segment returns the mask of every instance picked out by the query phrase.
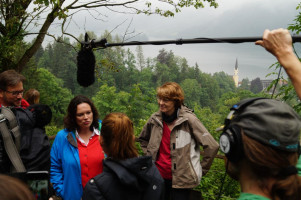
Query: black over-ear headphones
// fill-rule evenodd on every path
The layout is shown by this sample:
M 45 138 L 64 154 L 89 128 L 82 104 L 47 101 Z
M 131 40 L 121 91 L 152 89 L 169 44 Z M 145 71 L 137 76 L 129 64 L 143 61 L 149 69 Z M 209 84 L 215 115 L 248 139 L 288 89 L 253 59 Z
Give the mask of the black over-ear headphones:
M 224 128 L 219 140 L 220 146 L 221 151 L 225 154 L 229 161 L 233 162 L 234 163 L 239 161 L 243 156 L 244 155 L 243 150 L 243 146 L 241 132 L 241 128 L 236 125 L 234 125 L 231 123 L 233 119 L 238 117 L 240 113 L 242 113 L 244 109 L 255 101 L 259 99 L 267 99 L 265 98 L 250 98 L 252 99 L 247 99 L 242 101 L 237 104 L 234 105 L 230 110 L 230 112 L 225 120 Z

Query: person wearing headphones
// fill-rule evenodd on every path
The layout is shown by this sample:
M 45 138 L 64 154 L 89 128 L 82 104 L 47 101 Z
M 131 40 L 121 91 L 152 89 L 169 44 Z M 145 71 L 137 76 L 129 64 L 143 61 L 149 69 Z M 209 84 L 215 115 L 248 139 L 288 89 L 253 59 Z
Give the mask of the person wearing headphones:
M 241 188 L 240 200 L 301 200 L 301 177 L 297 175 L 297 170 L 296 165 L 298 160 L 299 150 L 299 140 L 301 125 L 300 117 L 291 107 L 284 103 L 275 99 L 257 98 L 243 100 L 232 107 L 230 112 L 225 121 L 223 132 L 220 137 L 220 142 L 223 142 L 220 146 L 221 151 L 226 154 L 226 169 L 228 174 L 233 178 L 239 181 Z

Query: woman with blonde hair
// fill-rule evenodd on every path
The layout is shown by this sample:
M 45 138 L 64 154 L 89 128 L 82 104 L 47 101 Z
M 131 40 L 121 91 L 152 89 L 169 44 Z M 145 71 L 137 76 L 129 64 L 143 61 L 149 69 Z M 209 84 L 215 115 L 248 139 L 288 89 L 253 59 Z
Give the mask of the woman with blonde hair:
M 139 141 L 142 149 L 145 155 L 150 155 L 155 163 L 161 175 L 164 179 L 165 185 L 165 200 L 186 200 L 192 193 L 192 189 L 200 184 L 201 179 L 209 170 L 214 158 L 217 153 L 219 146 L 213 137 L 193 112 L 193 111 L 184 105 L 184 93 L 180 85 L 174 82 L 167 82 L 157 88 L 157 99 L 159 111 L 151 115 L 140 134 Z M 202 158 L 200 155 L 200 147 L 202 146 L 204 152 Z
M 38 90 L 34 89 L 30 89 L 25 93 L 24 98 L 30 105 L 37 104 L 39 103 L 40 99 L 40 92 Z
M 153 162 L 151 157 L 144 157 L 146 156 L 139 157 L 135 144 L 135 139 L 133 125 L 132 121 L 123 113 L 110 113 L 103 119 L 100 138 L 100 143 L 107 156 L 107 157 L 103 162 L 103 172 L 92 179 L 86 185 L 82 200 L 94 200 L 98 199 L 113 200 L 156 200 L 161 199 L 163 190 L 163 180 Z

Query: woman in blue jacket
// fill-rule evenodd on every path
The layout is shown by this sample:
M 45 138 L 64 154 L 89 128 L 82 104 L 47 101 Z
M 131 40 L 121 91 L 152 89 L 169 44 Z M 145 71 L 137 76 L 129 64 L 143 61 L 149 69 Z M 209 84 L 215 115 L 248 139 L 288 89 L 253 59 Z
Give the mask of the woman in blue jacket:
M 103 167 L 102 163 L 104 156 L 103 150 L 98 141 L 99 133 L 99 126 L 100 124 L 98 120 L 99 115 L 94 105 L 90 99 L 84 96 L 80 95 L 73 98 L 70 103 L 67 110 L 67 114 L 64 120 L 65 129 L 59 131 L 52 146 L 51 153 L 51 159 L 50 180 L 56 193 L 56 195 L 61 197 L 65 200 L 80 200 L 85 186 L 89 179 L 101 173 Z

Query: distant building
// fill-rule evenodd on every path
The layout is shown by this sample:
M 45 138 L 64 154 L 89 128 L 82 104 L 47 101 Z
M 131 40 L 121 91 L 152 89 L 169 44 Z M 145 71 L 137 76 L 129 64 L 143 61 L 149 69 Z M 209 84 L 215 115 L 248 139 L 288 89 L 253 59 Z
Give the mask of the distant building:
M 269 85 L 270 87 L 270 83 L 271 84 L 273 80 L 261 80 L 262 86 L 263 86 L 263 90 L 266 90 Z
M 267 89 L 270 85 L 271 83 L 272 85 L 273 80 L 261 80 L 262 86 L 263 86 L 263 90 L 261 91 L 265 91 L 267 93 L 272 94 L 274 91 L 274 86 L 275 88 L 274 84 L 269 90 Z M 278 82 L 277 86 L 278 86 L 275 91 L 275 93 L 278 93 L 278 89 L 277 88 L 287 84 L 289 83 L 285 80 L 280 79 Z
M 238 87 L 239 86 L 239 82 L 238 79 L 239 81 L 238 72 L 238 63 L 236 58 L 236 60 L 234 72 L 233 78 L 235 85 L 235 87 Z

